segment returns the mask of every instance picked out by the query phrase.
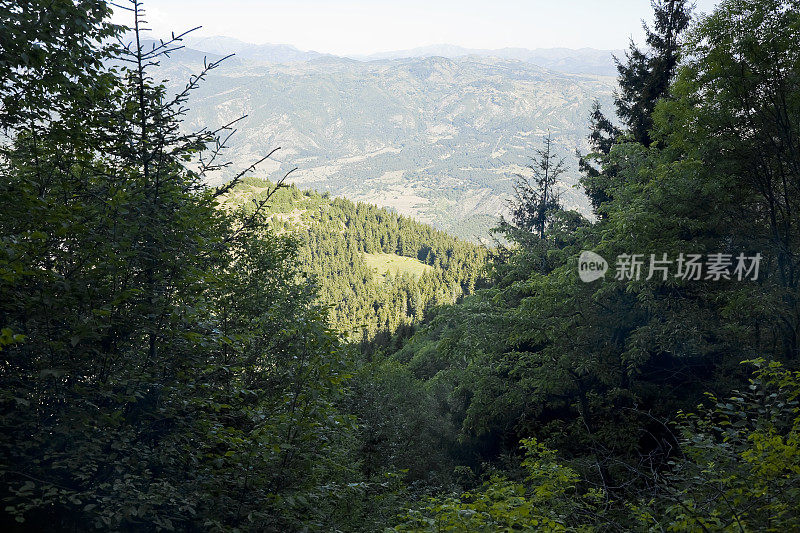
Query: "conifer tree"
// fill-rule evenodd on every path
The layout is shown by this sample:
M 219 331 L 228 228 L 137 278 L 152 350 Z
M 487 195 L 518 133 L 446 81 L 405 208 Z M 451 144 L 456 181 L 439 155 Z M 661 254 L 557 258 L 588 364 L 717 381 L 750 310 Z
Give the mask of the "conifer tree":
M 536 150 L 536 156 L 528 167 L 532 174 L 530 178 L 520 174 L 517 175 L 514 184 L 514 196 L 509 203 L 511 214 L 511 224 L 504 230 L 513 238 L 516 230 L 535 234 L 541 240 L 545 239 L 547 230 L 551 223 L 555 212 L 561 209 L 560 193 L 557 187 L 558 179 L 566 170 L 565 158 L 556 156 L 553 148 L 552 137 L 548 134 L 543 141 L 543 147 Z
M 653 126 L 652 114 L 658 101 L 666 97 L 680 58 L 680 39 L 690 25 L 692 5 L 686 0 L 652 0 L 654 23 L 652 29 L 644 22 L 647 49 L 641 49 L 632 40 L 624 60 L 615 58 L 618 74 L 618 89 L 615 93 L 615 104 L 616 114 L 623 124 L 622 130 L 602 112 L 599 103 L 595 102 L 590 114 L 589 155 L 579 155 L 579 169 L 584 175 L 581 182 L 597 215 L 602 219 L 606 216 L 601 206 L 611 199 L 611 189 L 616 185 L 617 167 L 608 157 L 615 142 L 635 142 L 649 147 L 652 142 L 650 130 Z
M 643 24 L 646 36 L 647 50 L 640 49 L 634 42 L 630 43 L 625 62 L 617 61 L 619 89 L 615 96 L 616 113 L 626 126 L 634 141 L 646 146 L 650 145 L 652 141 L 650 131 L 653 125 L 652 114 L 659 99 L 666 97 L 680 58 L 680 37 L 688 27 L 691 20 L 691 4 L 686 0 L 652 0 L 654 19 L 652 30 L 647 24 Z

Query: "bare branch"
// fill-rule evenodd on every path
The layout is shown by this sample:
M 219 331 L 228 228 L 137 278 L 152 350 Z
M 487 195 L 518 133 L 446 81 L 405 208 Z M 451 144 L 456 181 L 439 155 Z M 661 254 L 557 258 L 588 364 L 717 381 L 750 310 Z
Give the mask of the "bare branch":
M 224 186 L 216 189 L 213 195 L 214 198 L 218 197 L 226 193 L 238 184 L 241 179 L 245 174 L 254 170 L 261 163 L 273 155 L 277 151 L 282 148 L 278 147 L 269 152 L 268 154 L 237 174 L 231 181 Z M 298 168 L 294 168 L 287 173 L 278 183 L 279 185 L 283 183 L 288 176 Z

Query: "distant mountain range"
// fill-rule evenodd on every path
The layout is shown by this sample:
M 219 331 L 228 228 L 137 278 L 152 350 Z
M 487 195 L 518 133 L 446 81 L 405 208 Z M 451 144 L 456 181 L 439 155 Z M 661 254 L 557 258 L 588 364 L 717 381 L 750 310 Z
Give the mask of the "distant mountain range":
M 515 60 L 531 63 L 552 70 L 568 73 L 613 76 L 617 74 L 613 56 L 621 57 L 624 51 L 614 50 L 551 48 L 530 49 L 520 48 L 480 49 L 466 48 L 449 44 L 441 44 L 410 49 L 377 53 L 369 55 L 354 55 L 345 57 L 361 61 L 415 58 L 442 57 L 453 59 L 469 56 Z M 224 55 L 235 53 L 240 60 L 253 64 L 284 63 L 304 62 L 325 56 L 330 57 L 334 56 L 313 51 L 303 51 L 293 46 L 284 44 L 266 44 L 258 45 L 223 36 L 211 37 L 186 37 L 185 42 L 187 48 L 206 51 L 213 54 Z
M 459 49 L 432 49 L 393 53 L 397 58 L 352 59 L 301 51 L 289 46 L 251 45 L 226 38 L 187 40 L 189 46 L 162 63 L 160 75 L 171 80 L 176 90 L 201 67 L 204 56 L 214 59 L 235 51 L 237 55 L 212 72 L 191 101 L 186 121 L 187 128 L 213 127 L 247 114 L 225 155 L 241 169 L 278 145 L 283 149 L 254 174 L 275 179 L 295 165 L 300 168 L 292 177 L 298 185 L 388 207 L 469 239 L 482 238 L 504 210 L 514 173 L 523 172 L 544 136 L 551 132 L 560 153 L 573 167 L 563 180 L 564 200 L 568 206 L 588 211 L 586 196 L 572 187 L 577 181 L 575 150 L 586 151 L 590 107 L 596 98 L 605 109 L 610 109 L 615 78 L 589 74 L 567 73 L 539 66 L 523 58 L 544 57 L 544 51 L 506 50 L 510 58 L 484 57 L 478 54 L 459 55 Z M 549 60 L 568 66 L 570 55 L 551 49 Z M 216 183 L 229 178 L 232 169 L 213 178 Z M 586 57 L 600 58 L 601 51 L 585 52 Z M 402 57 L 411 54 L 433 54 L 429 57 Z M 458 57 L 445 58 L 436 51 Z M 588 61 L 580 68 L 591 69 Z
M 303 51 L 293 46 L 285 44 L 268 44 L 258 45 L 241 41 L 237 39 L 223 36 L 203 37 L 194 37 L 188 36 L 183 40 L 188 48 L 205 51 L 222 56 L 235 53 L 238 59 L 245 62 L 259 64 L 303 62 L 321 57 L 325 55 L 314 51 Z

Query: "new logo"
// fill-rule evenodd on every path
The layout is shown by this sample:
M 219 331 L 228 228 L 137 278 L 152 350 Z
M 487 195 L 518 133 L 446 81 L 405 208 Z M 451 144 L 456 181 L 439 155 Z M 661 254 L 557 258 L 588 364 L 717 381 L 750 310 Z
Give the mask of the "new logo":
M 608 263 L 602 256 L 590 251 L 583 251 L 579 257 L 578 266 L 578 271 L 580 279 L 584 282 L 591 282 L 603 277 L 608 269 Z

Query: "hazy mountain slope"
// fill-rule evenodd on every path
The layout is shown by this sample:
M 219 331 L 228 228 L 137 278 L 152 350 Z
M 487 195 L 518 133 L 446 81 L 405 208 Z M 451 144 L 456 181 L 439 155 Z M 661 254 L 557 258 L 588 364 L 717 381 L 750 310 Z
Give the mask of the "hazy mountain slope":
M 241 168 L 278 145 L 283 148 L 276 158 L 283 162 L 262 166 L 264 174 L 273 178 L 295 165 L 301 169 L 293 175 L 295 183 L 388 207 L 468 238 L 483 234 L 503 210 L 513 173 L 522 171 L 544 135 L 551 131 L 561 152 L 573 162 L 575 149 L 586 149 L 587 119 L 592 101 L 597 98 L 609 108 L 613 84 L 612 78 L 556 73 L 524 62 L 474 57 L 447 59 L 442 57 L 363 62 L 325 56 L 302 64 L 253 66 L 233 63 L 215 70 L 195 96 L 186 122 L 192 127 L 215 126 L 246 114 L 227 154 Z M 587 208 L 583 195 L 568 187 L 578 179 L 574 164 L 565 181 L 565 200 L 570 207 Z M 163 64 L 170 79 L 183 79 L 199 64 L 176 60 Z
M 408 49 L 383 52 L 366 55 L 347 55 L 348 58 L 364 61 L 440 57 L 453 59 L 469 56 L 525 61 L 547 69 L 572 74 L 586 74 L 610 76 L 617 76 L 614 56 L 622 57 L 624 50 L 602 50 L 590 48 L 573 49 L 565 48 L 540 48 L 534 49 L 518 48 L 487 49 L 467 48 L 450 44 L 438 44 Z M 253 64 L 290 63 L 306 61 L 325 56 L 336 57 L 329 54 L 324 54 L 314 51 L 305 51 L 286 44 L 252 44 L 234 38 L 222 36 L 197 37 L 190 35 L 183 40 L 187 47 L 219 55 L 235 53 L 241 61 Z
M 556 48 L 527 49 L 522 48 L 484 49 L 475 49 L 446 44 L 442 44 L 374 54 L 362 57 L 367 60 L 413 58 L 422 57 L 437 57 L 457 58 L 471 55 L 475 56 L 524 61 L 549 69 L 566 73 L 616 76 L 617 72 L 613 57 L 625 54 L 620 50 L 601 50 L 589 48 L 576 49 Z

